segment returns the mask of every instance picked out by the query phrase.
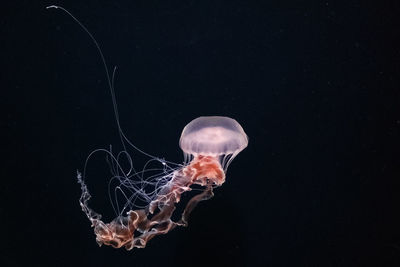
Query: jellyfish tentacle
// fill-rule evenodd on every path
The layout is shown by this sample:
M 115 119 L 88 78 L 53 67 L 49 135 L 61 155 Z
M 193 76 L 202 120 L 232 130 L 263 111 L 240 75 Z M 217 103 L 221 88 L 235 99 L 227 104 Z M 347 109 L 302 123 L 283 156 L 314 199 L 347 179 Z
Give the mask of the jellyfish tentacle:
M 124 246 L 128 251 L 135 247 L 140 248 L 144 248 L 149 240 L 158 235 L 165 234 L 177 226 L 187 226 L 190 214 L 200 201 L 210 199 L 213 195 L 213 187 L 218 186 L 225 181 L 225 176 L 222 167 L 216 158 L 200 156 L 194 158 L 191 163 L 184 167 L 173 172 L 171 180 L 162 187 L 157 196 L 145 209 L 131 210 L 127 212 L 126 216 L 121 215 L 109 223 L 104 223 L 101 219 L 101 215 L 93 211 L 88 205 L 91 196 L 83 179 L 78 171 L 78 181 L 81 185 L 82 194 L 80 200 L 80 204 L 83 210 L 91 222 L 96 236 L 96 240 L 100 247 L 103 244 L 118 248 Z M 179 221 L 174 223 L 171 218 L 175 210 L 175 203 L 179 202 L 183 193 L 191 190 L 192 184 L 197 184 L 205 187 L 204 191 L 190 199 L 186 205 Z
M 92 210 L 88 205 L 88 202 L 91 198 L 91 196 L 88 190 L 86 185 L 83 180 L 81 173 L 78 170 L 77 172 L 77 176 L 78 182 L 81 186 L 81 196 L 79 201 L 83 212 L 85 213 L 89 220 L 93 223 L 94 220 L 99 220 L 101 219 L 101 215 Z
M 188 224 L 188 219 L 190 214 L 200 201 L 208 200 L 209 199 L 213 197 L 214 193 L 213 194 L 213 189 L 211 185 L 208 185 L 206 189 L 201 193 L 193 197 L 187 204 L 182 215 L 181 219 L 177 224 L 181 226 L 187 226 Z

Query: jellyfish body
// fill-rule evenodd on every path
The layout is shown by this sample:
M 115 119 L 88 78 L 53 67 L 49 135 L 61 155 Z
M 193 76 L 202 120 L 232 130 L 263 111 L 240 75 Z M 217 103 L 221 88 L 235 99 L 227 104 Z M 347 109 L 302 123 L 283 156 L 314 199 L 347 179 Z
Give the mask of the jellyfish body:
M 247 146 L 248 142 L 247 136 L 238 122 L 228 117 L 210 116 L 212 117 L 200 117 L 190 122 L 183 130 L 180 140 L 180 146 L 185 156 L 185 164 L 166 176 L 170 179 L 162 185 L 145 208 L 127 211 L 126 216 L 120 215 L 109 223 L 104 223 L 101 219 L 101 215 L 88 208 L 88 202 L 91 197 L 84 181 L 78 172 L 78 180 L 81 184 L 82 194 L 80 200 L 80 205 L 93 225 L 96 236 L 96 240 L 99 245 L 105 244 L 117 248 L 124 247 L 129 250 L 135 247 L 140 248 L 145 247 L 148 241 L 157 235 L 165 234 L 177 226 L 187 226 L 188 219 L 191 212 L 200 201 L 213 197 L 213 188 L 222 185 L 225 180 L 225 174 L 228 166 L 235 156 Z M 196 184 L 205 187 L 203 191 L 188 201 L 179 221 L 173 221 L 171 217 L 175 210 L 175 204 L 179 202 L 183 193 L 191 190 L 191 186 Z
M 114 83 L 115 67 L 111 77 L 98 42 L 84 25 L 66 9 L 60 6 L 51 5 L 46 9 L 58 9 L 63 11 L 73 19 L 88 35 L 95 45 L 102 60 L 111 94 L 118 131 L 124 149 L 116 155 L 111 150 L 97 149 L 90 153 L 86 161 L 83 175 L 78 172 L 77 176 L 82 192 L 80 199 L 80 205 L 94 228 L 97 242 L 100 246 L 104 244 L 117 248 L 124 247 L 128 250 L 145 247 L 148 241 L 157 235 L 165 234 L 177 226 L 186 226 L 190 213 L 200 201 L 213 197 L 213 188 L 222 185 L 225 180 L 226 171 L 230 163 L 248 144 L 248 139 L 240 124 L 231 118 L 215 116 L 207 117 L 200 117 L 192 121 L 184 128 L 180 140 L 180 146 L 184 153 L 185 159 L 184 164 L 176 168 L 169 167 L 167 163 L 174 164 L 157 158 L 141 150 L 131 143 L 126 137 L 120 126 L 114 90 Z M 121 211 L 118 204 L 116 209 L 117 217 L 109 223 L 104 223 L 100 214 L 91 209 L 88 205 L 91 196 L 85 183 L 85 171 L 90 157 L 98 152 L 106 153 L 112 176 L 111 180 L 117 179 L 121 184 L 115 188 L 125 197 L 126 201 Z M 126 149 L 128 145 L 136 151 L 151 158 L 148 162 L 155 161 L 161 163 L 164 167 L 162 175 L 151 175 L 148 180 L 143 178 L 144 174 L 151 170 L 136 172 L 132 165 L 132 159 Z M 188 201 L 179 221 L 173 221 L 171 217 L 175 209 L 175 203 L 179 203 L 182 193 L 191 190 L 191 185 L 198 185 L 205 187 L 203 191 Z M 125 156 L 130 166 L 126 171 L 118 159 Z M 146 202 L 145 206 L 139 208 L 135 203 L 137 199 Z M 154 186 L 154 190 L 147 193 L 145 189 L 147 185 Z M 137 177 L 139 181 L 132 179 Z

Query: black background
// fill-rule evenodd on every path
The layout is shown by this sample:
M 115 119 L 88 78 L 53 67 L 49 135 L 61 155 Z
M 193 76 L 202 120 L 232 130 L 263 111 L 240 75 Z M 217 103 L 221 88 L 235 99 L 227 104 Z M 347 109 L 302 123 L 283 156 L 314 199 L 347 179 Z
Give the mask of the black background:
M 1 119 L 2 149 L 0 198 L 1 237 L 0 266 L 316 266 L 400 266 L 399 173 L 400 95 L 399 90 L 400 37 L 398 26 L 399 4 L 369 4 L 364 1 L 335 2 L 331 1 L 225 1 L 54 1 L 19 1 L 11 6 L 2 6 L 1 27 Z M 231 163 L 225 184 L 216 190 L 214 198 L 199 205 L 192 215 L 188 226 L 151 240 L 146 248 L 129 251 L 97 246 L 93 232 L 78 203 L 80 189 L 75 179 L 77 169 L 81 169 L 89 152 L 97 148 L 120 147 L 110 96 L 102 63 L 93 43 L 72 19 L 59 10 L 45 10 L 49 4 L 62 5 L 79 18 L 99 41 L 110 68 L 117 65 L 116 92 L 122 127 L 133 142 L 148 153 L 179 163 L 184 159 L 178 145 L 180 133 L 186 123 L 201 115 L 220 115 L 232 117 L 241 123 L 250 139 L 249 146 Z M 91 163 L 92 174 L 86 182 L 93 193 L 93 206 L 110 220 L 112 214 L 107 194 L 107 165 L 101 157 Z M 138 155 L 134 159 L 139 168 L 146 159 Z

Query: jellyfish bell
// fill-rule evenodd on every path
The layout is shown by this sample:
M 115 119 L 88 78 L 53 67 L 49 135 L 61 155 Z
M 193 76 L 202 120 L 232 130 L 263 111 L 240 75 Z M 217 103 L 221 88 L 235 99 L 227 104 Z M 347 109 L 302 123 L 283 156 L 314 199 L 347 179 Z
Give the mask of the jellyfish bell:
M 236 156 L 241 151 L 248 146 L 248 138 L 240 124 L 232 118 L 220 116 L 204 116 L 195 119 L 185 126 L 182 132 L 179 144 L 184 153 L 194 155 L 194 156 L 201 155 L 218 156 L 231 154 Z

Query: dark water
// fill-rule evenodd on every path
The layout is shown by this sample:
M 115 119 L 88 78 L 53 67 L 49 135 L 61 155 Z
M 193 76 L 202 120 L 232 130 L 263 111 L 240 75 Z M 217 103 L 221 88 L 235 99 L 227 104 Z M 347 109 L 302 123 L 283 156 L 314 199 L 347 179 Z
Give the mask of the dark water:
M 259 4 L 242 1 L 215 2 L 191 1 L 150 3 L 146 1 L 41 1 L 20 1 L 11 7 L 3 6 L 5 14 L 1 19 L 1 72 L 2 142 L 1 230 L 3 239 L 0 252 L 0 266 L 400 266 L 399 173 L 399 136 L 400 130 L 399 57 L 398 4 L 371 5 L 361 1 L 349 1 L 345 3 L 297 1 Z M 250 139 L 248 147 L 230 165 L 225 184 L 216 190 L 214 198 L 200 204 L 192 214 L 188 227 L 176 229 L 167 235 L 154 238 L 146 248 L 129 251 L 97 246 L 90 224 L 79 208 L 80 189 L 75 178 L 77 169 L 81 170 L 88 153 L 97 148 L 121 149 L 103 66 L 93 43 L 73 20 L 60 11 L 44 9 L 49 4 L 63 5 L 83 22 L 100 43 L 110 68 L 118 66 L 115 82 L 121 124 L 128 137 L 146 152 L 178 163 L 184 161 L 178 143 L 181 130 L 190 120 L 203 115 L 229 116 L 240 122 Z M 108 167 L 103 158 L 96 158 L 91 165 L 92 176 L 86 181 L 93 194 L 93 206 L 108 218 L 113 218 L 107 192 Z M 140 167 L 146 159 L 136 154 L 134 161 Z

